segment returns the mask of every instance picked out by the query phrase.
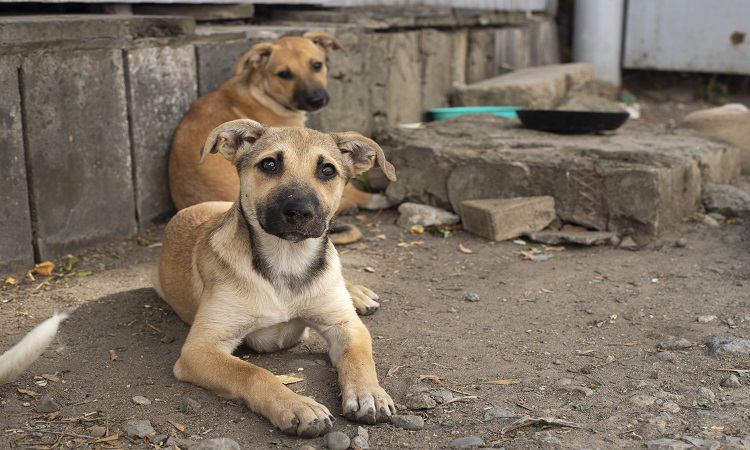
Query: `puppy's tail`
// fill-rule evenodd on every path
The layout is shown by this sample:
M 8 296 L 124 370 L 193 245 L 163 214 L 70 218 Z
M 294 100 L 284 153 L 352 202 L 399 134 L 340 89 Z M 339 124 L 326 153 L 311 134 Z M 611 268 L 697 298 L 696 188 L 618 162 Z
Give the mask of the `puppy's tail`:
M 331 228 L 331 232 L 328 236 L 334 244 L 350 244 L 359 240 L 362 239 L 362 233 L 356 225 L 342 224 L 340 225 L 333 225 Z
M 46 320 L 31 331 L 18 343 L 0 356 L 0 385 L 12 381 L 30 366 L 52 342 L 58 329 L 59 324 L 69 316 L 67 313 L 56 313 L 51 318 Z

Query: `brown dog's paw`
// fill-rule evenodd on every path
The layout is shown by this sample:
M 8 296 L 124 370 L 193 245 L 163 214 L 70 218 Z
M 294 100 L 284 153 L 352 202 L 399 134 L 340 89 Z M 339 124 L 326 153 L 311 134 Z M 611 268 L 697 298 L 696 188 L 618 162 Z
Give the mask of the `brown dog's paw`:
M 335 419 L 324 405 L 318 403 L 308 397 L 298 395 L 287 401 L 283 401 L 279 402 L 274 405 L 275 409 L 269 418 L 273 424 L 286 434 L 309 438 L 319 436 L 328 433 L 332 428 L 332 423 Z
M 361 285 L 350 285 L 348 288 L 350 294 L 354 305 L 359 315 L 365 316 L 373 314 L 379 309 L 380 305 L 378 301 L 379 297 L 375 292 Z
M 391 415 L 396 414 L 396 409 L 392 399 L 381 387 L 377 386 L 369 388 L 365 387 L 351 389 L 349 393 L 344 393 L 342 401 L 343 415 L 348 419 L 353 421 L 373 424 L 377 422 L 386 422 L 390 420 Z

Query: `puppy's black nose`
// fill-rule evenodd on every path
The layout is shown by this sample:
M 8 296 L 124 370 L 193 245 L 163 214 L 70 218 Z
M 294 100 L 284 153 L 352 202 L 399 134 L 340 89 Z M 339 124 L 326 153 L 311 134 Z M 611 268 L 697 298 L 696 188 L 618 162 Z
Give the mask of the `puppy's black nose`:
M 302 225 L 306 224 L 312 220 L 314 216 L 313 208 L 308 203 L 293 201 L 285 204 L 282 209 L 283 216 L 286 222 L 293 225 Z
M 315 110 L 323 107 L 329 102 L 329 97 L 326 90 L 322 89 L 318 89 L 306 97 L 305 101 L 310 109 Z

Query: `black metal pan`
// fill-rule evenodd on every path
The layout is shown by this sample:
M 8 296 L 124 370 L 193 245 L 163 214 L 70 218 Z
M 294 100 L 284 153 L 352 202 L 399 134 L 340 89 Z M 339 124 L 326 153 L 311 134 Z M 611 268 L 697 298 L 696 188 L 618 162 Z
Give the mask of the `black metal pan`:
M 629 117 L 628 112 L 598 112 L 554 110 L 518 110 L 517 114 L 523 125 L 529 128 L 544 131 L 567 134 L 580 134 L 618 129 Z

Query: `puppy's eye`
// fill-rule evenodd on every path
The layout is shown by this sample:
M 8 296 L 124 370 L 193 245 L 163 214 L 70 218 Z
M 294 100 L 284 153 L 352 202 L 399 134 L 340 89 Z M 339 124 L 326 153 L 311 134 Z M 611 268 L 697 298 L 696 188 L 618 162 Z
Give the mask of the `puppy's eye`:
M 285 80 L 289 80 L 293 79 L 293 73 L 288 70 L 284 70 L 282 71 L 277 73 L 277 76 Z
M 321 178 L 326 179 L 330 179 L 336 176 L 337 172 L 335 167 L 331 164 L 323 164 L 325 165 L 321 166 L 320 173 Z
M 319 72 L 322 68 L 323 67 L 323 63 L 321 62 L 313 62 L 312 64 L 312 68 L 315 72 Z
M 263 160 L 259 163 L 259 166 L 263 172 L 272 172 L 276 171 L 278 166 L 276 161 L 272 158 L 268 158 Z

